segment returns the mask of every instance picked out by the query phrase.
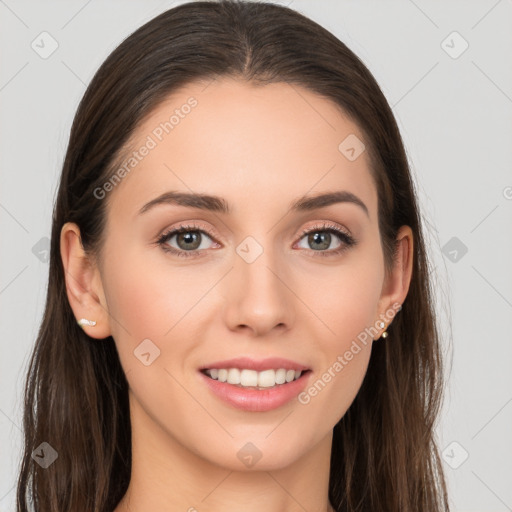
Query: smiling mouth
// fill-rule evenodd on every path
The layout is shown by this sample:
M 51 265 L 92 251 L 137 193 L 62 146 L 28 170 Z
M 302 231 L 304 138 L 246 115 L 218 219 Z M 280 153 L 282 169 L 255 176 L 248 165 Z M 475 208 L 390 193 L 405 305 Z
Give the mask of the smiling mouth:
M 280 368 L 274 369 L 269 369 L 262 371 L 258 371 L 249 369 L 231 368 L 221 368 L 219 369 L 204 369 L 200 371 L 213 380 L 229 384 L 241 388 L 248 389 L 265 390 L 280 387 L 299 379 L 305 374 L 312 370 L 297 370 Z

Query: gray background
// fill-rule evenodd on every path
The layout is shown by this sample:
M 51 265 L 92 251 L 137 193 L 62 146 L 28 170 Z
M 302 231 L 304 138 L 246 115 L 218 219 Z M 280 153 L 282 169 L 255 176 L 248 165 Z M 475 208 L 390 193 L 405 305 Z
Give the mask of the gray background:
M 379 82 L 396 115 L 413 168 L 433 262 L 436 269 L 435 293 L 445 341 L 448 384 L 437 432 L 447 474 L 453 511 L 512 511 L 512 201 L 512 0 L 499 0 L 429 2 L 425 0 L 375 1 L 287 1 L 279 2 L 302 12 L 334 33 L 362 58 Z M 0 0 L 0 100 L 1 104 L 0 141 L 1 180 L 0 199 L 1 258 L 0 273 L 1 350 L 0 365 L 0 512 L 14 511 L 15 481 L 20 455 L 22 387 L 26 366 L 43 312 L 48 267 L 45 258 L 51 223 L 51 210 L 74 112 L 89 80 L 106 56 L 132 31 L 162 11 L 183 2 L 131 1 L 28 1 Z M 51 49 L 52 37 L 59 47 L 45 59 L 40 54 Z

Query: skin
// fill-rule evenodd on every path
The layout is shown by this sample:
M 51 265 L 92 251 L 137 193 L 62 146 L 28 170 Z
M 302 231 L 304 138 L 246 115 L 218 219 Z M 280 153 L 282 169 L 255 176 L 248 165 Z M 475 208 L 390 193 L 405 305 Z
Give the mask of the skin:
M 93 344 L 113 335 L 129 385 L 132 431 L 132 477 L 128 491 L 115 511 L 239 511 L 241 503 L 246 512 L 267 511 L 329 511 L 328 486 L 332 429 L 351 405 L 365 376 L 371 352 L 372 338 L 307 405 L 294 400 L 277 409 L 265 412 L 244 412 L 222 402 L 201 381 L 197 368 L 209 362 L 238 356 L 283 357 L 306 364 L 311 370 L 309 383 L 315 382 L 351 345 L 354 339 L 396 303 L 403 304 L 411 279 L 413 236 L 407 225 L 398 232 L 399 252 L 392 272 L 386 276 L 377 219 L 377 193 L 365 151 L 351 162 L 337 148 L 350 133 L 364 141 L 363 133 L 333 103 L 300 87 L 282 83 L 261 87 L 227 78 L 209 84 L 193 83 L 168 98 L 136 129 L 132 149 L 139 148 L 156 127 L 193 95 L 199 103 L 108 195 L 107 237 L 99 262 L 84 254 L 78 226 L 68 223 L 61 230 L 61 249 L 69 301 L 76 317 L 96 320 L 96 326 L 84 326 Z M 143 205 L 168 190 L 206 193 L 224 197 L 233 211 L 228 214 L 169 204 L 138 214 Z M 170 255 L 154 242 L 160 234 L 184 222 L 209 231 L 202 238 L 199 258 Z M 337 255 L 322 257 L 302 232 L 326 221 L 351 234 L 358 243 Z M 290 203 L 305 194 L 312 195 L 346 189 L 361 198 L 369 212 L 348 201 L 306 212 L 287 213 Z M 160 356 L 146 367 L 133 353 L 143 339 L 150 339 L 160 350 Z M 255 239 L 264 252 L 249 264 L 235 250 L 248 235 Z M 246 467 L 236 455 L 250 441 L 263 455 L 253 467 Z M 345 242 L 333 234 L 327 253 Z M 185 251 L 176 236 L 166 244 Z M 378 339 L 384 327 L 373 338 Z

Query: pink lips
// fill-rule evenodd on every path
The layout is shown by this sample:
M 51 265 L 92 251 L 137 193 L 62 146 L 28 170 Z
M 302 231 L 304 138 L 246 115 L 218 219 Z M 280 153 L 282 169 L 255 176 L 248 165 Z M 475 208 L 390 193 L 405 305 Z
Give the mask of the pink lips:
M 259 361 L 246 357 L 240 357 L 233 359 L 213 362 L 200 368 L 200 370 L 209 369 L 234 368 L 255 370 L 256 371 L 262 371 L 270 369 L 277 369 L 282 368 L 290 371 L 290 369 L 303 371 L 308 369 L 308 367 L 299 363 L 289 360 L 281 358 L 267 358 Z
M 269 358 L 258 361 L 243 357 L 229 360 L 217 361 L 201 368 L 200 370 L 211 369 L 226 369 L 235 368 L 262 371 L 270 369 L 302 370 L 303 374 L 296 380 L 266 389 L 245 388 L 216 380 L 211 378 L 202 371 L 199 372 L 200 377 L 214 395 L 235 408 L 251 412 L 263 412 L 272 410 L 282 406 L 297 396 L 306 386 L 312 372 L 304 365 L 289 360 L 278 358 Z

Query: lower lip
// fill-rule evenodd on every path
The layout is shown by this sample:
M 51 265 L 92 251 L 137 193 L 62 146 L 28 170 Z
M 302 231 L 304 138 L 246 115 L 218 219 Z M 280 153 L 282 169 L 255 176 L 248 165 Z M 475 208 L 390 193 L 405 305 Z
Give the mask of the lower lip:
M 216 380 L 209 377 L 203 373 L 199 372 L 206 384 L 213 393 L 221 399 L 234 407 L 245 411 L 256 412 L 264 412 L 278 408 L 289 402 L 301 392 L 305 387 L 311 371 L 307 371 L 301 375 L 298 379 L 288 383 L 275 386 L 271 388 L 259 390 L 255 389 L 247 389 Z

